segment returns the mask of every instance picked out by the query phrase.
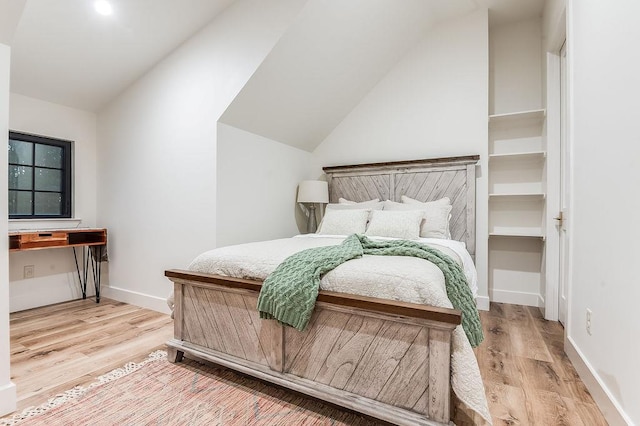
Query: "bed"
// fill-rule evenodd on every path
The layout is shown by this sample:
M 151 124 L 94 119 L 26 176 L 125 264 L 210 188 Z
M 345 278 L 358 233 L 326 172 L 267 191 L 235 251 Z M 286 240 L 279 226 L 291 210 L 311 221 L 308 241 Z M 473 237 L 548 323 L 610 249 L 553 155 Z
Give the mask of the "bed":
M 310 323 L 303 332 L 274 321 L 260 319 L 256 306 L 263 276 L 259 273 L 216 269 L 211 274 L 201 267 L 188 270 L 169 270 L 164 273 L 174 284 L 174 338 L 167 343 L 170 362 L 180 362 L 185 353 L 382 420 L 401 425 L 446 425 L 455 417 L 490 422 L 481 381 L 473 353 L 460 328 L 461 313 L 444 300 L 435 300 L 433 305 L 388 299 L 341 292 L 346 283 L 336 278 L 335 291 L 320 290 Z M 475 256 L 475 166 L 479 156 L 460 157 L 329 167 L 323 168 L 329 183 L 330 203 L 337 203 L 340 198 L 361 202 L 373 199 L 401 201 L 402 195 L 423 202 L 449 197 L 452 205 L 449 226 L 452 240 L 463 242 L 470 257 Z M 336 244 L 321 238 L 297 238 L 280 255 L 309 246 Z M 222 248 L 225 253 L 248 255 L 250 249 Z M 265 272 L 274 269 L 270 262 L 249 257 L 251 263 L 265 265 Z M 259 257 L 261 252 L 279 252 L 266 244 L 252 254 Z M 364 271 L 355 274 L 366 277 L 367 264 Z M 454 410 L 461 405 L 472 410 Z M 246 274 L 260 279 L 245 279 Z

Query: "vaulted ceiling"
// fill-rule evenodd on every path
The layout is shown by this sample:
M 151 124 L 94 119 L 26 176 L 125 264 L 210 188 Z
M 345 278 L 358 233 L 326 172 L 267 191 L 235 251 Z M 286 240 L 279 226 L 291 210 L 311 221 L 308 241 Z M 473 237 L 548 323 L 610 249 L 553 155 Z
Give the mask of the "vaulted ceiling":
M 96 111 L 210 21 L 234 0 L 111 0 L 113 11 L 112 16 L 100 16 L 94 9 L 92 0 L 28 0 L 12 42 L 11 90 L 17 93 L 89 111 Z
M 310 151 L 318 145 L 407 51 L 421 39 L 434 24 L 453 16 L 470 12 L 477 7 L 472 0 L 402 0 L 400 7 L 397 0 L 309 0 L 305 8 L 270 53 L 222 117 L 223 122 L 286 144 Z
M 441 21 L 484 7 L 490 8 L 490 22 L 497 25 L 542 14 L 543 0 L 289 0 L 304 3 L 302 11 L 224 115 L 223 122 L 309 151 L 332 130 L 401 57 L 434 25 Z M 97 111 L 236 0 L 111 0 L 115 12 L 110 16 L 101 16 L 95 13 L 92 0 L 25 0 L 5 0 L 0 0 L 8 13 L 0 15 L 0 41 L 12 44 L 11 92 L 89 111 Z

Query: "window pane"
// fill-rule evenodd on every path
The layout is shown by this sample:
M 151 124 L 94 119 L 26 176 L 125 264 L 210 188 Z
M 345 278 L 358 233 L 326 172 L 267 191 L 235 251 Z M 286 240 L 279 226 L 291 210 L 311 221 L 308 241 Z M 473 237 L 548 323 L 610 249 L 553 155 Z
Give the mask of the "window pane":
M 56 170 L 36 168 L 35 179 L 35 191 L 62 191 L 62 173 L 60 170 Z
M 32 215 L 31 208 L 32 202 L 31 198 L 32 196 L 31 192 L 9 191 L 9 215 Z
M 39 166 L 55 168 L 62 168 L 62 163 L 63 151 L 62 147 L 40 144 L 36 144 L 35 149 L 35 165 Z
M 72 154 L 72 142 L 48 137 L 9 131 L 8 160 L 9 217 L 41 218 L 46 217 L 70 217 L 72 212 L 70 188 L 71 188 L 72 173 L 70 161 Z
M 32 167 L 16 166 L 9 166 L 8 177 L 9 185 L 9 189 L 20 189 L 29 190 L 33 189 L 32 184 Z
M 33 165 L 33 144 L 29 142 L 26 142 L 14 140 L 9 140 L 9 149 L 8 153 L 9 157 L 9 163 L 18 164 Z
M 60 215 L 62 210 L 62 198 L 60 193 L 49 193 L 35 192 L 35 215 Z

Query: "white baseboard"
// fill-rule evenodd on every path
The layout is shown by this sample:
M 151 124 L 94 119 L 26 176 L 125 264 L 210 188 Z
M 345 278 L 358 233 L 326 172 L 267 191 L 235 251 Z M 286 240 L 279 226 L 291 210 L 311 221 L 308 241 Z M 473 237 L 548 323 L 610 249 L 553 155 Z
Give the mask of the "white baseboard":
M 154 296 L 133 291 L 116 287 L 107 286 L 103 286 L 101 290 L 101 296 L 126 303 L 149 309 L 166 314 L 170 314 L 171 312 L 168 306 L 165 298 Z
M 571 337 L 565 338 L 565 351 L 568 357 L 600 409 L 610 426 L 633 426 L 631 420 L 620 406 L 583 354 L 575 344 Z
M 543 310 L 544 312 L 545 304 L 545 300 L 542 295 L 538 295 L 538 302 L 537 306 Z
M 490 300 L 488 296 L 477 296 L 476 299 L 476 305 L 479 310 L 488 311 L 490 310 Z
M 16 387 L 14 383 L 10 382 L 0 387 L 0 417 L 11 413 L 16 410 L 17 398 Z
M 493 289 L 492 294 L 491 301 L 500 303 L 504 303 L 521 305 L 539 307 L 540 299 L 540 295 L 535 293 L 531 293 L 519 292 L 503 290 L 497 290 Z

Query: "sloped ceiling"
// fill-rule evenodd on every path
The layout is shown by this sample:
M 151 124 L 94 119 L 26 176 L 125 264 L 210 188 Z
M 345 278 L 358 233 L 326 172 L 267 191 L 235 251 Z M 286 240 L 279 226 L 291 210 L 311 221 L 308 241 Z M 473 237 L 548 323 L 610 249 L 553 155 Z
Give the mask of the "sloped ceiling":
M 397 61 L 434 23 L 484 7 L 490 8 L 490 22 L 497 25 L 540 14 L 545 0 L 308 0 L 302 13 L 271 53 L 222 118 L 226 123 L 309 151 L 328 134 Z M 93 0 L 0 0 L 0 42 L 12 46 L 11 91 L 43 100 L 90 111 L 97 111 L 168 54 L 213 19 L 234 0 L 111 0 L 115 13 L 108 17 L 98 16 L 93 9 Z
M 16 30 L 12 45 L 11 78 L 11 91 L 28 96 L 89 111 L 97 111 L 169 53 L 210 21 L 234 0 L 110 0 L 115 12 L 110 16 L 97 15 L 93 7 L 93 0 L 29 0 Z M 17 0 L 1 0 L 7 3 L 25 3 Z M 5 17 L 0 14 L 0 25 Z
M 223 123 L 311 152 L 339 123 L 408 50 L 437 22 L 475 10 L 479 6 L 472 0 L 309 0 L 296 21 L 286 32 L 221 118 Z
M 26 0 L 0 0 L 0 43 L 11 46 L 14 34 L 26 3 Z

